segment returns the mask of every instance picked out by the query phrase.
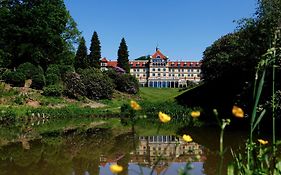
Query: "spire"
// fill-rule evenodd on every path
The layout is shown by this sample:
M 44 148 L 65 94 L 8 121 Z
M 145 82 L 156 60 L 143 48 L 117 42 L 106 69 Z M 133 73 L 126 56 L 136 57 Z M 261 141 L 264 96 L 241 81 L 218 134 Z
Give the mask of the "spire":
M 158 46 L 158 42 L 157 44 L 156 49 L 156 53 L 159 49 Z

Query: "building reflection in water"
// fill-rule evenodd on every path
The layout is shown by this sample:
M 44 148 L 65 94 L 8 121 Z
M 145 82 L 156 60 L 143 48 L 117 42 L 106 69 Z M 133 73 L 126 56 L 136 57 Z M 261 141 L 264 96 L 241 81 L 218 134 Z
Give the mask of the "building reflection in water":
M 130 152 L 130 157 L 127 168 L 128 170 L 127 174 L 135 174 L 132 172 L 140 172 L 140 170 L 149 173 L 154 168 L 154 174 L 162 174 L 172 167 L 174 170 L 168 174 L 173 173 L 178 174 L 178 168 L 186 166 L 186 162 L 196 166 L 198 165 L 200 170 L 195 171 L 201 171 L 197 174 L 203 174 L 203 163 L 206 159 L 204 152 L 204 147 L 194 142 L 190 142 L 188 143 L 177 137 L 168 135 L 169 136 L 139 136 L 139 142 L 134 151 Z M 118 159 L 114 160 L 101 157 L 101 165 L 105 166 L 113 162 L 118 162 Z M 197 166 L 193 168 L 198 168 Z

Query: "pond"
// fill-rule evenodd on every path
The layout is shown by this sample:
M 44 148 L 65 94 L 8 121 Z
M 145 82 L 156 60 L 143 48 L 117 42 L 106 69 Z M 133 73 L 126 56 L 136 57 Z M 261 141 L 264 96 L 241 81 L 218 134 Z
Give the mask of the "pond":
M 189 143 L 184 142 L 182 139 L 172 135 L 157 135 L 145 136 L 133 134 L 130 132 L 119 133 L 111 129 L 105 128 L 89 129 L 84 132 L 79 132 L 70 130 L 62 135 L 48 134 L 48 136 L 38 137 L 34 140 L 30 141 L 23 136 L 20 136 L 20 142 L 8 143 L 0 147 L 0 175 L 29 175 L 33 174 L 48 175 L 112 175 L 109 169 L 109 165 L 117 163 L 125 168 L 121 174 L 137 175 L 142 174 L 151 174 L 155 175 L 159 174 L 176 175 L 182 170 L 186 170 L 192 175 L 214 175 L 219 161 L 217 151 L 219 147 L 219 132 L 217 128 L 197 128 L 189 130 L 188 134 L 192 135 L 194 141 Z M 242 131 L 230 131 L 226 130 L 225 137 L 225 146 L 229 148 L 237 149 L 240 145 L 242 148 L 245 141 L 246 132 Z M 229 151 L 225 154 L 224 165 L 224 172 L 226 172 L 226 165 L 232 158 Z

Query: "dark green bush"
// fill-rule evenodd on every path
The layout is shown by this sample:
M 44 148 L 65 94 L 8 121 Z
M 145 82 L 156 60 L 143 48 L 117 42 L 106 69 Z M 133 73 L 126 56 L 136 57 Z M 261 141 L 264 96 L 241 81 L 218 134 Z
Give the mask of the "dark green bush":
M 22 72 L 26 77 L 26 79 L 31 79 L 33 75 L 39 72 L 39 68 L 31 63 L 29 62 L 25 62 L 27 63 L 24 63 L 18 66 L 17 70 L 18 72 Z
M 43 88 L 43 95 L 47 96 L 51 96 L 58 97 L 62 95 L 63 91 L 63 87 L 61 85 L 55 84 L 57 85 L 50 85 Z
M 21 72 L 15 71 L 7 71 L 3 74 L 3 78 L 5 82 L 12 85 L 12 86 L 23 87 L 25 83 L 26 76 Z
M 71 72 L 75 72 L 75 68 L 73 66 L 69 65 L 61 65 L 59 66 L 60 74 L 62 77 L 66 75 L 66 74 Z
M 71 98 L 75 98 L 77 99 L 81 96 L 86 96 L 86 88 L 81 79 L 81 76 L 78 74 L 74 72 L 69 72 L 64 76 L 63 80 L 65 88 L 65 92 L 64 90 L 65 95 L 66 95 Z
M 38 73 L 40 74 L 37 74 L 32 76 L 32 81 L 31 88 L 37 89 L 41 89 L 45 86 L 46 82 L 44 74 Z
M 83 69 L 81 73 L 81 77 L 82 81 L 86 88 L 86 96 L 91 99 L 108 99 L 112 98 L 113 93 L 114 89 L 114 85 L 112 81 L 107 75 L 102 73 L 100 70 L 96 69 Z
M 50 64 L 52 65 L 49 65 L 46 71 L 46 75 L 50 74 L 54 74 L 58 76 L 60 76 L 60 70 L 59 65 L 55 64 Z
M 132 94 L 136 94 L 139 90 L 139 84 L 137 79 L 133 76 L 132 75 L 118 72 L 115 70 L 109 70 L 108 69 L 107 74 L 113 81 L 115 85 L 116 90 L 120 90 L 119 91 L 128 93 Z
M 51 73 L 49 74 L 47 74 L 46 77 L 46 84 L 47 86 L 50 85 L 58 84 L 60 79 L 58 75 Z

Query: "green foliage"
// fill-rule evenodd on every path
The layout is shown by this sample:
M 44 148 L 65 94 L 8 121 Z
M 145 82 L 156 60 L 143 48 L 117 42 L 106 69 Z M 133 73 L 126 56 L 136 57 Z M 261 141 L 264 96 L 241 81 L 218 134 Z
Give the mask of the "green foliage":
M 122 68 L 128 73 L 130 73 L 129 58 L 128 48 L 126 44 L 126 42 L 124 38 L 122 38 L 118 51 L 117 66 Z
M 50 73 L 52 74 L 47 74 L 46 77 L 46 85 L 51 85 L 58 84 L 60 80 L 59 76 L 56 74 Z
M 139 84 L 137 79 L 133 76 L 129 74 L 127 74 L 119 73 L 114 70 L 109 70 L 108 69 L 107 74 L 113 81 L 115 85 L 116 90 L 118 90 L 122 92 L 125 92 L 131 94 L 136 94 L 139 90 Z
M 90 50 L 89 48 L 90 52 L 90 53 L 88 57 L 89 61 L 91 67 L 99 69 L 100 67 L 101 52 L 101 48 L 100 43 L 97 32 L 95 31 L 92 36 Z
M 31 79 L 33 75 L 37 73 L 38 71 L 39 73 L 38 67 L 37 67 L 31 63 L 29 62 L 25 62 L 27 63 L 24 63 L 18 66 L 17 71 L 22 72 L 26 77 L 26 79 Z
M 3 80 L 4 78 L 5 82 L 10 84 L 14 86 L 21 87 L 23 87 L 24 86 L 26 77 L 25 76 L 22 72 L 16 71 L 6 71 L 3 75 Z
M 46 68 L 48 64 L 58 63 L 62 61 L 66 58 L 69 58 L 64 55 L 71 50 L 70 44 L 76 40 L 79 34 L 75 23 L 69 14 L 64 4 L 64 0 L 54 0 L 36 1 L 28 0 L 24 1 L 10 0 L 1 1 L 0 21 L 1 25 L 0 35 L 1 37 L 0 42 L 3 48 L 4 53 L 0 55 L 5 59 L 8 64 L 4 65 L 10 68 L 16 67 L 22 63 L 29 62 L 35 65 L 40 65 L 45 68 Z
M 46 75 L 50 74 L 54 74 L 58 76 L 60 76 L 60 66 L 56 64 L 53 64 L 49 65 L 45 73 Z
M 32 81 L 31 88 L 38 89 L 40 90 L 41 89 L 46 85 L 46 82 L 44 74 L 37 74 L 32 77 Z
M 89 62 L 87 58 L 87 48 L 86 46 L 84 37 L 82 37 L 79 44 L 76 54 L 74 62 L 74 66 L 76 70 L 80 68 L 83 69 L 87 68 L 88 66 L 89 68 Z
M 75 68 L 71 65 L 61 65 L 59 66 L 60 74 L 62 77 L 66 75 L 66 74 L 71 72 L 75 72 Z
M 100 70 L 96 69 L 83 69 L 81 73 L 81 79 L 86 88 L 86 96 L 91 99 L 99 99 L 112 98 L 114 88 L 114 84 L 113 84 L 111 79 L 105 74 L 103 74 Z
M 7 108 L 6 110 L 1 110 L 0 113 L 0 127 L 3 126 L 7 126 L 15 124 L 16 120 L 16 116 L 15 112 L 11 109 Z
M 62 86 L 57 84 L 52 84 L 54 85 L 50 85 L 43 88 L 43 95 L 48 96 L 58 97 L 62 95 L 63 91 L 63 87 Z

